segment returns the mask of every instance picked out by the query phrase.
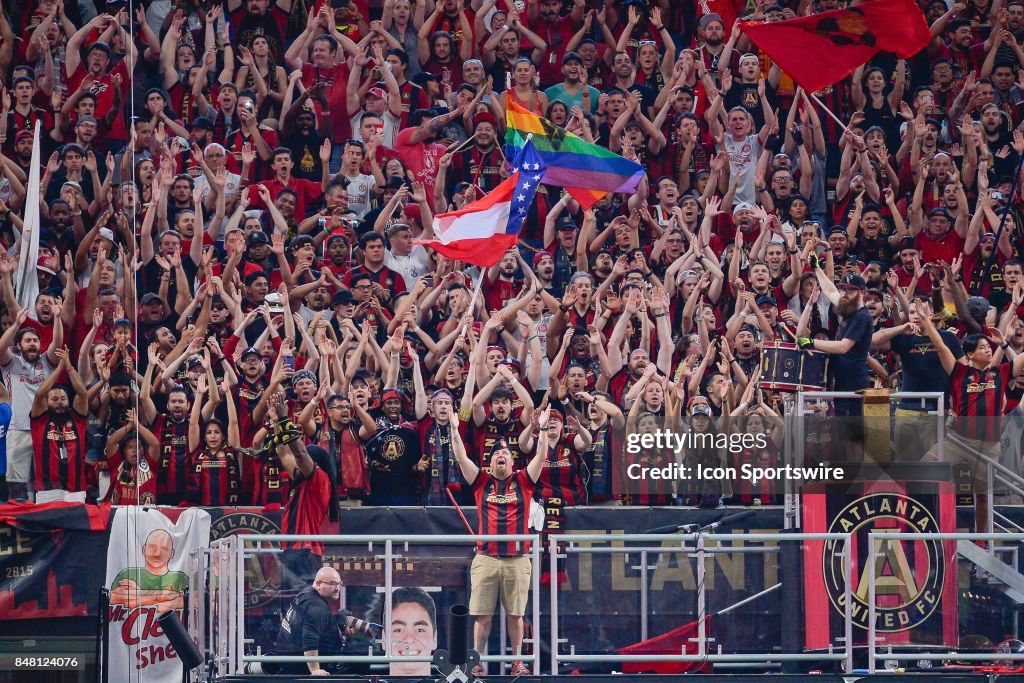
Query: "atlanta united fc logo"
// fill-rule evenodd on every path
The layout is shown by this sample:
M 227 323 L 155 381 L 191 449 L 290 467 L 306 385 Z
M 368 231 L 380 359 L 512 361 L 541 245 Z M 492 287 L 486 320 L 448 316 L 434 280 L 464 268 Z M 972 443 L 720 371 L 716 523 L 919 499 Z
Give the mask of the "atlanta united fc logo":
M 939 527 L 932 513 L 916 500 L 898 493 L 877 493 L 862 497 L 846 506 L 835 518 L 829 528 L 829 533 L 852 533 L 854 583 L 851 589 L 853 604 L 851 609 L 854 625 L 864 630 L 868 629 L 868 580 L 871 561 L 875 562 L 876 594 L 876 630 L 881 633 L 892 633 L 910 630 L 926 621 L 940 604 L 944 580 L 944 550 L 941 542 L 932 540 L 914 541 L 888 540 L 874 536 L 875 548 L 868 548 L 868 533 L 872 531 L 899 533 L 938 532 Z M 845 612 L 845 581 L 842 552 L 843 541 L 827 541 L 822 561 L 826 587 L 833 608 L 842 616 Z

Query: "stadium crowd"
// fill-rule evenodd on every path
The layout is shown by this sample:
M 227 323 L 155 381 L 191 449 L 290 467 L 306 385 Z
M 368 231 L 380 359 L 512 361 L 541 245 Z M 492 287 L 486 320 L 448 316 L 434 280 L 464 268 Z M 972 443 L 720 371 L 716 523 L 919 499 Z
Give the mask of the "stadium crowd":
M 770 436 L 767 448 L 727 456 L 761 464 L 779 460 L 782 393 L 757 387 L 765 345 L 786 341 L 830 357 L 829 386 L 843 391 L 878 386 L 947 393 L 954 414 L 998 417 L 1016 408 L 1024 389 L 1024 296 L 1024 226 L 1015 171 L 1024 149 L 1024 1 L 989 0 L 923 6 L 934 40 L 909 61 L 883 53 L 816 97 L 849 127 L 840 126 L 728 20 L 691 1 L 481 0 L 248 0 L 219 3 L 32 0 L 5 4 L 0 20 L 0 152 L 0 285 L 0 365 L 11 405 L 4 474 L 10 500 L 59 490 L 122 504 L 285 506 L 293 480 L 274 453 L 282 421 L 325 452 L 331 487 L 343 505 L 448 505 L 473 499 L 452 450 L 454 442 L 485 469 L 496 451 L 525 469 L 544 429 L 549 451 L 534 495 L 550 505 L 772 503 L 774 496 L 746 489 L 621 496 L 609 471 L 624 419 L 650 430 L 656 417 L 684 417 L 693 430 L 711 430 L 723 416 Z M 513 249 L 481 273 L 415 242 L 433 238 L 433 217 L 476 200 L 514 173 L 502 145 L 510 102 L 644 166 L 646 175 L 632 195 L 607 194 L 586 210 L 559 187 L 542 186 Z M 38 297 L 25 302 L 15 277 L 22 251 L 35 130 L 41 137 Z M 783 5 L 757 0 L 738 12 L 745 18 L 773 22 L 842 7 L 841 0 L 802 0 Z

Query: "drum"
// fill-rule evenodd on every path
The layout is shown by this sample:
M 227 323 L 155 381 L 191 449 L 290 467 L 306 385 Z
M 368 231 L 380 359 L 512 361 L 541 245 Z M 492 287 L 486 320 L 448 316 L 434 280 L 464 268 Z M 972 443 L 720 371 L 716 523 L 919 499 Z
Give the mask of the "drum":
M 775 391 L 795 392 L 800 391 L 824 391 L 828 357 L 827 353 L 811 350 L 801 351 L 796 343 L 775 341 L 765 344 L 762 352 L 760 388 Z

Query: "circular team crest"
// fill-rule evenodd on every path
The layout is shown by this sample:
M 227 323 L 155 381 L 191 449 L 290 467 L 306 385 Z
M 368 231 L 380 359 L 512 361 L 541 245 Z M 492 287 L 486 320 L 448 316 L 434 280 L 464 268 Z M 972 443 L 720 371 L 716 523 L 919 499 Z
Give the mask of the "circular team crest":
M 275 569 L 272 554 L 259 554 L 245 558 L 245 608 L 252 609 L 266 605 L 279 596 L 280 580 Z M 232 512 L 224 515 L 212 522 L 210 533 L 211 541 L 233 535 L 248 534 L 281 534 L 280 526 L 272 520 L 258 513 L 240 512 Z
M 876 591 L 876 630 L 880 633 L 892 633 L 910 630 L 924 623 L 940 604 L 944 582 L 944 551 L 942 543 L 934 540 L 912 541 L 887 540 L 876 535 L 874 552 L 866 552 L 869 531 L 885 531 L 910 533 L 937 532 L 939 528 L 936 519 L 928 509 L 915 499 L 898 493 L 875 493 L 855 500 L 840 511 L 828 529 L 829 533 L 852 533 L 854 552 L 853 570 L 856 580 L 851 588 L 853 601 L 851 612 L 855 626 L 868 630 L 868 591 L 869 561 L 875 561 Z M 843 541 L 826 541 L 823 555 L 823 573 L 830 602 L 839 615 L 845 614 L 845 579 L 842 552 Z

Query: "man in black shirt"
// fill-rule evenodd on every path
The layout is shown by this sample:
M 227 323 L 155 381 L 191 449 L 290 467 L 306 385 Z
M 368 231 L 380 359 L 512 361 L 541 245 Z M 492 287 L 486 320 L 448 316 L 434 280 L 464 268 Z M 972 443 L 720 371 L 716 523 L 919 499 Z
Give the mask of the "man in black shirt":
M 908 313 L 909 321 L 904 324 L 876 332 L 872 338 L 873 349 L 880 351 L 894 351 L 900 358 L 903 377 L 901 391 L 909 393 L 922 392 L 946 394 L 947 409 L 949 382 L 940 360 L 938 351 L 928 336 L 921 335 L 921 320 L 916 306 L 911 306 Z M 937 434 L 936 400 L 904 399 L 898 403 L 895 414 L 897 418 L 895 452 L 904 460 L 919 460 L 934 444 Z M 954 334 L 947 330 L 940 330 L 939 334 L 944 344 L 958 360 L 965 355 L 960 343 Z M 915 300 L 927 302 L 927 297 L 921 296 Z
M 331 567 L 323 567 L 317 573 L 312 585 L 302 590 L 289 607 L 282 620 L 275 646 L 276 654 L 315 656 L 340 654 L 342 649 L 342 632 L 337 625 L 333 603 L 339 601 L 341 581 L 339 573 Z M 337 665 L 327 665 L 323 668 L 317 660 L 304 663 L 266 664 L 265 673 L 328 675 L 340 672 Z
M 822 294 L 827 297 L 840 319 L 835 341 L 801 338 L 798 343 L 801 349 L 824 351 L 829 354 L 829 373 L 832 377 L 834 390 L 838 392 L 850 392 L 864 389 L 869 386 L 867 361 L 873 333 L 873 322 L 869 311 L 864 305 L 865 282 L 861 276 L 853 274 L 844 275 L 837 286 L 815 262 L 815 272 Z M 863 425 L 859 418 L 862 413 L 862 402 L 857 399 L 835 399 L 835 416 L 841 419 L 838 426 L 842 427 L 842 418 L 847 418 L 846 441 L 840 431 L 839 437 L 851 445 L 863 441 Z M 851 459 L 852 453 L 848 450 L 847 458 Z

